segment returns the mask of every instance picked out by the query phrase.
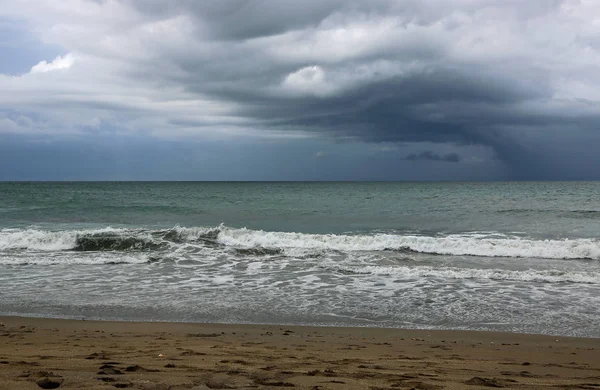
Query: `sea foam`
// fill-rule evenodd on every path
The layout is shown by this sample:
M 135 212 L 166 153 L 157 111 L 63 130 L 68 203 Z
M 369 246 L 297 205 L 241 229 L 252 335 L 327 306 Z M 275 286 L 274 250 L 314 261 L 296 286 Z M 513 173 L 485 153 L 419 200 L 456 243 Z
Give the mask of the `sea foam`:
M 420 266 L 416 267 L 398 266 L 382 266 L 366 265 L 362 266 L 337 264 L 324 267 L 338 272 L 362 275 L 369 275 L 388 276 L 402 280 L 412 279 L 435 278 L 446 280 L 457 279 L 455 280 L 466 279 L 491 280 L 524 282 L 555 283 L 600 284 L 600 273 L 596 272 L 557 270 L 535 270 L 531 269 L 525 270 L 484 269 Z
M 497 234 L 492 235 L 476 233 L 427 236 L 410 234 L 375 234 L 355 235 L 311 234 L 287 232 L 274 232 L 257 230 L 232 228 L 223 225 L 216 227 L 203 228 L 199 227 L 188 228 L 179 227 L 163 230 L 126 229 L 107 228 L 94 230 L 64 231 L 46 231 L 35 229 L 26 229 L 20 230 L 10 229 L 0 230 L 0 251 L 15 250 L 54 251 L 76 250 L 89 251 L 124 251 L 167 249 L 169 246 L 191 243 L 218 245 L 225 249 L 230 248 L 236 249 L 238 253 L 252 255 L 284 254 L 289 256 L 302 255 L 312 251 L 337 251 L 344 252 L 367 251 L 397 251 L 425 253 L 435 255 L 563 259 L 600 259 L 600 240 L 586 238 L 557 240 L 553 239 L 541 240 Z
M 494 235 L 502 238 L 485 238 L 478 234 L 468 235 L 468 234 L 437 236 L 401 235 L 389 234 L 361 235 L 337 235 L 329 234 L 325 235 L 261 231 L 245 229 L 235 229 L 223 227 L 218 235 L 217 242 L 229 246 L 248 248 L 258 247 L 269 248 L 351 251 L 377 251 L 392 250 L 407 251 L 443 255 L 460 255 L 490 257 L 529 257 L 555 259 L 600 259 L 600 242 L 592 239 L 550 240 L 535 240 L 517 237 Z

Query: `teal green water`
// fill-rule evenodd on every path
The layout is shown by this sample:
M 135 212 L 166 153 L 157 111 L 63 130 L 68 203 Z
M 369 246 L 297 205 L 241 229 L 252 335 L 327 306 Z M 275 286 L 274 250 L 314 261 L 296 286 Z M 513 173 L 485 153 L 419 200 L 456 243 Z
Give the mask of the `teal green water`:
M 477 183 L 304 183 L 84 182 L 78 183 L 0 183 L 0 308 L 0 314 L 130 320 L 269 323 L 496 330 L 600 337 L 597 325 L 600 319 L 600 182 L 533 183 L 519 182 Z
M 482 231 L 515 232 L 538 237 L 596 237 L 600 235 L 600 201 L 600 182 L 528 183 L 524 182 L 476 183 L 213 183 L 179 182 L 146 183 L 130 182 L 109 182 L 105 183 L 0 183 L 0 227 L 26 227 L 34 225 L 50 230 L 112 226 L 129 227 L 215 226 L 223 223 L 229 226 L 278 231 L 313 233 L 365 232 L 383 230 L 438 232 L 459 232 Z

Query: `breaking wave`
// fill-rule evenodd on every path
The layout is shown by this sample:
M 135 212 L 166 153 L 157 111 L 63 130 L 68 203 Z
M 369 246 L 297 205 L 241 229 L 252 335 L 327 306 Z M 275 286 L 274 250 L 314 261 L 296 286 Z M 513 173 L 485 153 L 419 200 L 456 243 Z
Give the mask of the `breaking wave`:
M 108 228 L 92 230 L 68 231 L 47 231 L 35 229 L 0 229 L 0 251 L 83 251 L 87 252 L 116 251 L 148 251 L 165 250 L 185 244 L 207 245 L 222 247 L 239 255 L 252 255 L 257 256 L 280 255 L 305 256 L 316 251 L 344 252 L 365 251 L 392 251 L 426 253 L 436 255 L 452 255 L 465 256 L 562 259 L 600 259 L 600 240 L 590 239 L 539 240 L 497 234 L 456 234 L 433 236 L 423 236 L 411 234 L 393 234 L 347 235 L 290 233 L 231 228 L 222 226 L 208 228 L 194 227 L 190 228 L 178 227 L 162 230 Z
M 83 230 L 47 231 L 35 229 L 0 229 L 0 251 L 15 250 L 54 251 L 123 251 L 155 250 L 167 248 L 170 244 L 199 241 L 215 241 L 220 228 L 205 229 L 201 228 L 175 228 L 166 230 L 120 229 L 107 227 L 103 229 Z
M 129 236 L 101 235 L 93 235 L 87 236 L 82 236 L 76 238 L 76 246 L 72 249 L 76 251 L 117 251 L 140 250 L 155 250 L 164 248 L 166 243 L 156 242 L 152 240 L 136 237 Z
M 392 234 L 358 235 L 336 235 L 330 234 L 322 235 L 297 233 L 269 232 L 245 229 L 234 229 L 222 227 L 216 241 L 223 245 L 241 248 L 280 248 L 285 251 L 302 249 L 307 250 L 332 250 L 345 252 L 354 251 L 390 251 L 413 252 L 442 255 L 456 255 L 490 257 L 526 257 L 556 259 L 600 259 L 600 241 L 593 239 L 535 240 L 517 237 L 504 236 L 496 234 L 490 239 L 489 235 L 473 234 L 460 234 L 441 236 L 398 235 Z

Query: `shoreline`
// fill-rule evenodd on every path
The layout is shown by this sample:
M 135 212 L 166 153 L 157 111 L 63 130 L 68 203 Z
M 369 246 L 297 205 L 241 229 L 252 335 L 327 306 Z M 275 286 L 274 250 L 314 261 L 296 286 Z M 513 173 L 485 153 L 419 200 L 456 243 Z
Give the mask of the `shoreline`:
M 419 389 L 451 389 L 503 387 L 510 388 L 600 388 L 600 339 L 497 332 L 450 330 L 413 330 L 393 328 L 268 325 L 165 322 L 127 322 L 0 316 L 0 389 L 79 388 L 199 389 L 224 388 L 370 389 L 414 388 Z
M 62 316 L 58 315 L 54 316 L 40 315 L 16 314 L 0 314 L 0 323 L 5 319 L 18 319 L 51 320 L 98 323 L 108 323 L 123 324 L 127 323 L 138 324 L 159 324 L 212 326 L 235 327 L 233 326 L 254 327 L 279 327 L 312 328 L 337 329 L 367 329 L 392 330 L 411 332 L 454 332 L 499 334 L 510 335 L 533 336 L 540 336 L 552 338 L 600 340 L 600 336 L 572 335 L 565 335 L 549 333 L 533 333 L 515 331 L 482 329 L 438 328 L 434 327 L 430 328 L 383 326 L 377 323 L 373 325 L 317 323 L 313 324 L 275 323 L 251 322 L 222 322 L 175 320 L 170 321 L 158 319 L 114 319 L 90 318 L 70 316 Z

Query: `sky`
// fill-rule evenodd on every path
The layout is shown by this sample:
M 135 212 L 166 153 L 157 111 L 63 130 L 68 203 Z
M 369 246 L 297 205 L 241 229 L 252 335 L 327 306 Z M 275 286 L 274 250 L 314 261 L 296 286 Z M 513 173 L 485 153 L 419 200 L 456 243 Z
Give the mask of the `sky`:
M 318 0 L 287 1 L 275 0 L 0 0 L 0 180 L 600 180 L 600 0 L 374 0 L 364 1 Z

